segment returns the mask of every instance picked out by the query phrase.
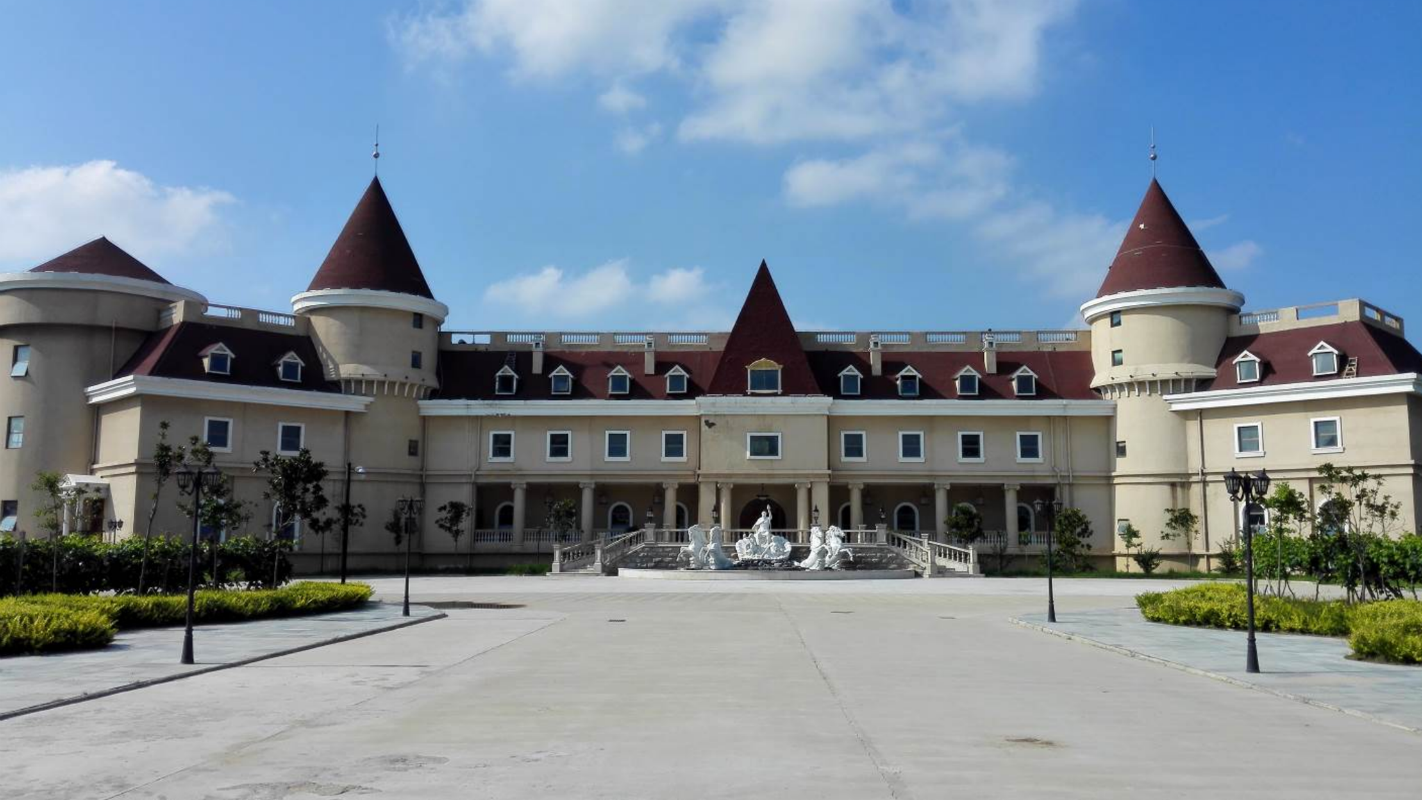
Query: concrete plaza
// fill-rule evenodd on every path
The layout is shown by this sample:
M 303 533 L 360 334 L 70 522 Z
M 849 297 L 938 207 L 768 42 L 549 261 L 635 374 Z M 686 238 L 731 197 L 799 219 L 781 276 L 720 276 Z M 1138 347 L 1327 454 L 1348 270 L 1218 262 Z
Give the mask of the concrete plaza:
M 979 579 L 743 585 L 581 577 L 501 578 L 416 578 L 415 598 L 443 606 L 445 619 L 0 722 L 0 785 L 6 798 L 306 798 L 342 796 L 409 798 L 687 798 L 1186 797 L 1415 797 L 1422 782 L 1422 736 L 1030 630 L 1009 619 L 1042 612 L 1044 581 Z M 1168 586 L 1167 581 L 1058 581 L 1058 613 L 1128 607 L 1135 592 Z M 393 600 L 399 581 L 378 580 L 378 596 Z M 466 602 L 503 608 L 444 607 Z

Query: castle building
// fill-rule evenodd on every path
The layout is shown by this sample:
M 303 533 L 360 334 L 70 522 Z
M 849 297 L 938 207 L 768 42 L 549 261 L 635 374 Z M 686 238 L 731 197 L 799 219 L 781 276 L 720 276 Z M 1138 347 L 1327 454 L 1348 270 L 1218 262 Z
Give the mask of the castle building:
M 1422 355 L 1404 338 L 1402 320 L 1361 299 L 1244 313 L 1244 296 L 1225 285 L 1158 183 L 1153 180 L 1096 297 L 1081 306 L 1088 330 L 796 331 L 763 261 L 730 332 L 505 332 L 444 330 L 448 307 L 436 299 L 378 179 L 372 182 L 290 313 L 220 306 L 167 280 L 103 237 L 25 272 L 0 274 L 0 352 L 12 359 L 0 385 L 0 530 L 39 533 L 35 472 L 49 469 L 90 490 L 68 523 L 73 531 L 100 532 L 122 519 L 122 536 L 144 533 L 154 488 L 152 454 L 163 422 L 176 444 L 199 436 L 255 514 L 250 531 L 269 531 L 276 514 L 252 465 L 261 452 L 310 452 L 331 469 L 326 492 L 337 503 L 347 491 L 370 515 L 351 535 L 351 564 L 358 568 L 394 565 L 397 549 L 384 527 L 399 497 L 423 497 L 425 511 L 414 545 L 426 566 L 542 560 L 555 546 L 545 520 L 559 500 L 575 503 L 583 539 L 593 541 L 647 525 L 675 531 L 697 522 L 746 529 L 768 506 L 775 528 L 804 530 L 813 524 L 910 532 L 943 541 L 952 509 L 966 503 L 981 516 L 987 535 L 977 547 L 1022 554 L 1041 550 L 1047 528 L 1033 501 L 1057 498 L 1090 518 L 1092 555 L 1105 562 L 1125 556 L 1115 532 L 1129 522 L 1163 549 L 1168 566 L 1201 568 L 1242 527 L 1264 521 L 1228 499 L 1220 477 L 1230 470 L 1267 470 L 1319 503 L 1317 467 L 1326 462 L 1367 468 L 1402 505 L 1400 527 L 1415 530 L 1418 510 Z M 276 533 L 294 538 L 299 567 L 311 569 L 338 545 L 304 533 L 300 521 Z M 436 508 L 456 499 L 472 507 L 471 531 L 457 544 L 435 525 Z M 1190 508 L 1202 521 L 1194 539 L 1159 541 L 1170 508 Z M 157 512 L 155 531 L 190 531 L 171 490 Z

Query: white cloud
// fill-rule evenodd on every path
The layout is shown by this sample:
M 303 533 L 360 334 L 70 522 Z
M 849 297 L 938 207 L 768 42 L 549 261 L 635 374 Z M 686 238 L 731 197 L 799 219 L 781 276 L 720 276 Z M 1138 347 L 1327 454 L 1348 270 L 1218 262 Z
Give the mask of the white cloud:
M 577 274 L 552 265 L 489 285 L 483 295 L 485 309 L 481 316 L 494 325 L 529 325 L 542 328 L 601 326 L 626 330 L 651 329 L 715 329 L 728 325 L 731 316 L 726 306 L 726 293 L 708 281 L 702 267 L 670 268 L 653 274 L 644 281 L 635 278 L 626 259 L 616 259 Z
M 631 111 L 640 109 L 646 106 L 646 98 L 619 82 L 600 95 L 598 99 L 599 105 L 605 110 L 615 114 L 625 114 Z
M 1219 250 L 1207 251 L 1208 258 L 1213 265 L 1220 270 L 1231 271 L 1243 270 L 1249 267 L 1264 251 L 1263 247 L 1253 240 L 1243 240 Z
M 826 206 L 858 200 L 869 200 L 903 208 L 911 218 L 961 220 L 981 214 L 1007 194 L 1012 158 L 1003 151 L 956 142 L 946 148 L 936 143 L 914 142 L 878 149 L 844 160 L 808 160 L 793 165 L 784 175 L 784 193 L 789 204 L 805 207 Z
M 1128 221 L 1112 221 L 1098 214 L 1064 214 L 1044 203 L 1034 202 L 987 215 L 976 225 L 975 232 L 993 251 L 1000 253 L 1018 266 L 1028 281 L 1054 295 L 1069 298 L 1090 297 L 1095 292 L 1124 236 Z
M 700 301 L 712 293 L 712 287 L 707 284 L 704 270 L 698 266 L 693 268 L 673 268 L 651 277 L 648 283 L 648 298 L 655 303 L 670 305 Z
M 643 150 L 660 135 L 662 129 L 660 124 L 654 122 L 642 127 L 628 127 L 619 132 L 616 138 L 616 144 L 619 150 L 628 155 L 635 155 Z
M 216 249 L 223 233 L 219 209 L 236 201 L 228 192 L 204 188 L 159 185 L 140 173 L 118 167 L 114 161 L 97 160 L 74 166 L 49 166 L 0 171 L 0 261 L 37 263 L 104 235 L 142 260 L 157 256 L 188 254 Z
M 1229 218 L 1229 214 L 1223 214 L 1213 217 L 1189 222 L 1188 226 L 1193 233 L 1198 234 L 1203 231 L 1216 227 L 1227 222 Z

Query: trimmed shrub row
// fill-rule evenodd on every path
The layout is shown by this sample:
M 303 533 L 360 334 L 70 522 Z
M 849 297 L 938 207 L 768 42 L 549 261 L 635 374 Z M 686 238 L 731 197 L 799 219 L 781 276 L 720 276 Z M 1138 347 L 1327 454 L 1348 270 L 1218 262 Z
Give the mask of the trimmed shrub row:
M 32 537 L 23 543 L 9 535 L 0 536 L 0 596 L 53 591 L 66 594 L 110 592 L 125 594 L 137 593 L 145 543 L 140 535 L 110 545 L 95 537 L 76 534 L 63 537 Z M 289 541 L 235 536 L 215 546 L 210 542 L 199 542 L 198 584 L 215 588 L 273 588 L 274 571 L 279 584 L 290 580 Z M 189 547 L 185 540 L 155 534 L 148 543 L 148 563 L 144 578 L 144 593 L 172 594 L 186 591 Z
M 116 630 L 184 624 L 186 613 L 186 595 L 127 595 L 101 596 L 46 594 L 0 600 L 0 655 L 101 647 L 113 640 Z M 233 591 L 229 590 L 203 590 L 196 592 L 194 609 L 197 621 L 205 623 L 238 621 L 329 612 L 354 608 L 366 602 L 373 592 L 369 585 L 302 582 L 274 590 Z
M 1348 637 L 1355 655 L 1400 663 L 1422 663 L 1422 601 L 1396 600 L 1352 605 L 1341 600 L 1325 601 L 1255 595 L 1255 627 L 1261 631 Z M 1247 627 L 1246 589 L 1241 583 L 1209 583 L 1163 592 L 1142 593 L 1136 597 L 1138 608 L 1147 620 L 1169 624 L 1242 630 Z

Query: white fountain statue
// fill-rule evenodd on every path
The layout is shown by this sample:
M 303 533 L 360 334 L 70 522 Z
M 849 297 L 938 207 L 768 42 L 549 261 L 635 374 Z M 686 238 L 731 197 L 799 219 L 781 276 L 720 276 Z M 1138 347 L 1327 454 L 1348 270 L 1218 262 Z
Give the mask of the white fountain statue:
M 768 508 L 757 521 L 753 527 L 751 535 L 736 542 L 735 546 L 739 558 L 742 562 L 759 561 L 784 561 L 790 557 L 791 547 L 785 538 L 771 533 L 771 516 Z
M 843 546 L 843 531 L 836 526 L 831 526 L 826 533 L 816 525 L 810 529 L 810 549 L 808 557 L 799 563 L 799 566 L 807 570 L 840 569 L 844 562 L 853 560 L 853 553 Z
M 688 530 L 688 544 L 678 551 L 677 564 L 679 568 L 690 569 L 708 569 L 719 570 L 732 568 L 733 563 L 724 552 L 722 544 L 723 531 L 719 525 L 712 526 L 708 540 L 707 532 L 699 525 L 692 525 Z
M 705 558 L 706 564 L 710 569 L 719 570 L 730 569 L 734 563 L 725 553 L 723 549 L 723 528 L 719 525 L 713 525 L 710 534 L 710 541 L 705 551 Z

